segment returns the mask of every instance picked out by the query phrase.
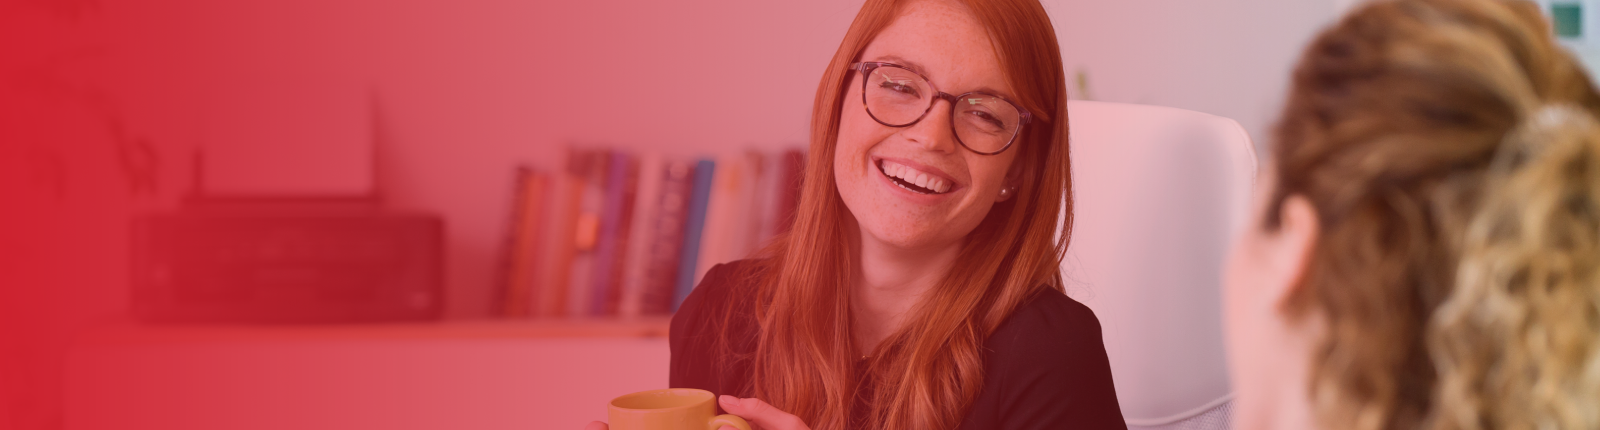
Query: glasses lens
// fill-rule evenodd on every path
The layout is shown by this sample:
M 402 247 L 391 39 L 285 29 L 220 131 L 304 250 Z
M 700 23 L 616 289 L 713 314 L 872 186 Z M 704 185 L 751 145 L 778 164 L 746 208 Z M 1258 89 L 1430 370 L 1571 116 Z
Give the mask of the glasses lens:
M 1020 125 L 1021 114 L 1014 105 L 1000 98 L 980 93 L 969 93 L 959 98 L 954 107 L 953 124 L 957 135 L 965 145 L 977 152 L 988 153 L 997 152 L 1006 147 L 1016 134 Z
M 865 86 L 865 99 L 868 112 L 879 121 L 892 126 L 900 126 L 912 123 L 922 116 L 930 104 L 933 93 L 928 83 L 916 74 L 904 69 L 884 66 L 873 69 L 869 72 Z

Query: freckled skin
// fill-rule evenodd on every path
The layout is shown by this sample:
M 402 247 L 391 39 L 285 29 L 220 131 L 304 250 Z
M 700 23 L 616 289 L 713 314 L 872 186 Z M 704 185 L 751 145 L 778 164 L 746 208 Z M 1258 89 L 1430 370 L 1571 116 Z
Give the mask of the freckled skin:
M 861 229 L 864 245 L 934 252 L 960 246 L 961 240 L 980 223 L 995 203 L 1022 142 L 997 155 L 981 155 L 963 148 L 951 131 L 950 104 L 939 100 L 924 119 L 910 127 L 889 127 L 878 123 L 861 107 L 861 74 L 852 72 L 843 109 L 834 161 L 835 175 L 841 197 Z M 955 95 L 986 87 L 1006 97 L 1016 99 L 985 30 L 960 4 L 925 0 L 907 6 L 907 10 L 866 47 L 860 60 L 918 64 L 935 88 Z M 873 157 L 903 159 L 935 168 L 955 180 L 951 191 L 936 198 L 907 198 L 898 188 L 885 183 Z

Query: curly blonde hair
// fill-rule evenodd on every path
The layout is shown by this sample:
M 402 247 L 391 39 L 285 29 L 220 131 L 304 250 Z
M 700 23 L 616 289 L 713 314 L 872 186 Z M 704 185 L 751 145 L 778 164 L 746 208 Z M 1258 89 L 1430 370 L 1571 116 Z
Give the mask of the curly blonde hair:
M 1498 0 L 1390 0 L 1366 4 L 1315 39 L 1301 58 L 1275 138 L 1278 181 L 1273 211 L 1290 195 L 1306 195 L 1320 216 L 1320 231 L 1304 283 L 1288 301 L 1291 315 L 1314 310 L 1326 318 L 1328 331 L 1314 352 L 1310 394 L 1319 424 L 1327 428 L 1374 429 L 1600 429 L 1600 218 L 1600 97 L 1579 65 L 1555 43 L 1538 7 L 1529 2 Z M 1280 214 L 1272 212 L 1265 227 L 1275 229 Z

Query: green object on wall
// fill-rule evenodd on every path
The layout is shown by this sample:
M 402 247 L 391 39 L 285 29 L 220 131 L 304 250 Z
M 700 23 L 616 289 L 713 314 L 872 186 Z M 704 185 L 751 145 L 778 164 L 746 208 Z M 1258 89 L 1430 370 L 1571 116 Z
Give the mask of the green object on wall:
M 1582 19 L 1582 5 L 1577 3 L 1556 3 L 1551 5 L 1551 11 L 1552 23 L 1554 27 L 1554 32 L 1558 37 L 1567 38 L 1580 38 L 1583 36 Z

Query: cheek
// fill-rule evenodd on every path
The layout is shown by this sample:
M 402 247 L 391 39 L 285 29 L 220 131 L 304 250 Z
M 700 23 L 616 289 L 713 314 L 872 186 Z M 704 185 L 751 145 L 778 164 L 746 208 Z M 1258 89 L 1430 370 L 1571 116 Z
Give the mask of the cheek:
M 966 166 L 968 166 L 975 190 L 983 195 L 995 197 L 1000 189 L 1006 186 L 1005 179 L 1008 172 L 1015 160 L 1015 153 L 1009 151 L 1000 155 L 990 156 L 978 155 L 964 149 L 958 149 L 966 155 Z
M 881 141 L 886 135 L 885 131 L 886 127 L 882 127 L 865 114 L 859 106 L 848 103 L 848 98 L 841 115 L 837 142 L 839 146 L 839 152 L 859 152 L 870 146 L 869 142 Z

